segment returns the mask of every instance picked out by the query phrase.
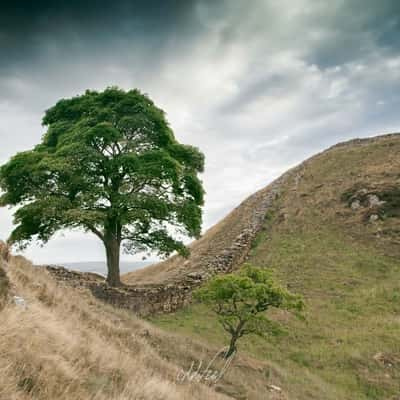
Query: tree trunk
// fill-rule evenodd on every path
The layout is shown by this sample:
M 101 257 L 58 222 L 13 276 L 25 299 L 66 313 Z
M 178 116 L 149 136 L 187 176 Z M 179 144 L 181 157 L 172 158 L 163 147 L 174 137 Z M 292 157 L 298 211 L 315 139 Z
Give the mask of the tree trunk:
M 107 276 L 107 283 L 111 286 L 121 286 L 120 273 L 120 244 L 118 240 L 113 237 L 105 239 L 105 244 L 107 260 L 108 275 Z
M 236 344 L 237 339 L 238 341 L 239 336 L 235 334 L 236 335 L 232 335 L 230 343 L 229 348 L 225 355 L 225 359 L 227 359 L 235 353 L 237 349 Z

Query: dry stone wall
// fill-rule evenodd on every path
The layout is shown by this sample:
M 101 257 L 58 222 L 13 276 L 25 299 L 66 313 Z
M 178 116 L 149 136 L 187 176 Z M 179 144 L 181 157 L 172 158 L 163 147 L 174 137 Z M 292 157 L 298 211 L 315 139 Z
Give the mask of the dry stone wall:
M 249 253 L 253 241 L 260 230 L 263 226 L 267 212 L 273 204 L 274 200 L 279 196 L 282 184 L 294 171 L 290 171 L 275 181 L 267 188 L 255 195 L 260 196 L 257 206 L 252 210 L 252 214 L 248 224 L 230 245 L 217 254 L 213 254 L 206 258 L 197 270 L 189 272 L 181 276 L 180 280 L 161 284 L 149 284 L 137 286 L 127 285 L 115 288 L 108 286 L 101 275 L 90 273 L 80 273 L 56 266 L 46 266 L 47 271 L 58 280 L 72 286 L 88 288 L 94 296 L 112 305 L 130 310 L 141 316 L 162 312 L 172 312 L 190 303 L 193 290 L 214 275 L 222 273 L 229 273 L 244 262 Z
M 58 282 L 77 288 L 84 288 L 89 289 L 96 298 L 113 305 L 117 307 L 128 309 L 139 315 L 144 316 L 160 312 L 170 312 L 174 311 L 188 303 L 193 286 L 187 283 L 160 285 L 127 286 L 115 287 L 111 287 L 105 283 L 104 277 L 91 273 L 82 273 L 69 270 L 61 266 L 52 266 L 43 266 Z

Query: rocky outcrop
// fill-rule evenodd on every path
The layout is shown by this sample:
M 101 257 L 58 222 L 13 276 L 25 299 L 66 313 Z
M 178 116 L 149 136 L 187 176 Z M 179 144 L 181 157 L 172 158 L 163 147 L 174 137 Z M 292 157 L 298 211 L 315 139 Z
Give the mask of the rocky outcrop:
M 346 202 L 349 207 L 355 212 L 361 213 L 362 217 L 365 222 L 375 222 L 381 219 L 399 216 L 400 202 L 400 191 L 397 187 L 387 186 L 381 184 L 370 187 L 358 187 L 361 185 L 356 185 L 350 188 L 342 194 L 342 201 Z

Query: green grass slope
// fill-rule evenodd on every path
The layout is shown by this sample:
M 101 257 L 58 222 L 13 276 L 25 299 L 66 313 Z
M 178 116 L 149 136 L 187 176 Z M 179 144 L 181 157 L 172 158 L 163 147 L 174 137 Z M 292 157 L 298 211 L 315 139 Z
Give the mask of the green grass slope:
M 264 374 L 266 382 L 281 387 L 283 398 L 305 400 L 316 399 L 330 400 L 399 399 L 400 386 L 400 134 L 341 144 L 306 161 L 299 170 L 285 185 L 280 196 L 266 216 L 264 227 L 254 242 L 248 261 L 256 265 L 271 269 L 276 277 L 293 291 L 304 296 L 307 306 L 305 322 L 280 312 L 272 312 L 272 317 L 281 321 L 284 331 L 277 336 L 265 338 L 253 337 L 243 338 L 239 350 L 268 363 L 269 367 Z M 155 318 L 152 322 L 165 329 L 191 336 L 215 345 L 223 345 L 227 339 L 213 315 L 204 306 L 192 305 L 176 313 Z M 245 388 L 241 391 L 239 382 L 236 398 L 269 398 L 265 392 L 246 396 Z

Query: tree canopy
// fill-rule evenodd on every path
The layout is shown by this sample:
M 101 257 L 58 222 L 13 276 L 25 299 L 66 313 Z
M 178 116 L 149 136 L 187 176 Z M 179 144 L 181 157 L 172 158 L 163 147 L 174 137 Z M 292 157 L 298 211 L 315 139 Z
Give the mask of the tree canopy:
M 279 308 L 298 312 L 303 309 L 304 303 L 300 297 L 291 293 L 286 289 L 278 285 L 267 270 L 255 267 L 249 264 L 245 264 L 238 273 L 234 273 L 216 276 L 209 281 L 194 293 L 195 299 L 210 306 L 217 315 L 219 322 L 223 328 L 231 337 L 230 345 L 225 357 L 231 356 L 236 350 L 236 343 L 238 339 L 247 334 L 255 334 L 262 335 L 268 332 L 276 331 L 276 324 L 264 313 L 270 308 Z
M 0 201 L 1 206 L 19 206 L 14 215 L 16 226 L 9 240 L 23 247 L 33 239 L 46 243 L 58 230 L 68 228 L 82 228 L 95 234 L 105 244 L 109 270 L 108 281 L 112 284 L 119 284 L 119 253 L 121 243 L 126 252 L 156 251 L 160 255 L 167 255 L 175 251 L 186 256 L 188 251 L 183 242 L 183 236 L 198 237 L 201 229 L 203 197 L 204 191 L 197 174 L 203 171 L 205 157 L 197 148 L 181 144 L 176 140 L 163 111 L 157 107 L 148 96 L 135 89 L 127 91 L 112 87 L 100 92 L 88 90 L 82 95 L 69 99 L 62 99 L 45 113 L 43 124 L 47 129 L 40 143 L 32 150 L 17 154 L 0 169 L 0 186 L 3 191 Z

